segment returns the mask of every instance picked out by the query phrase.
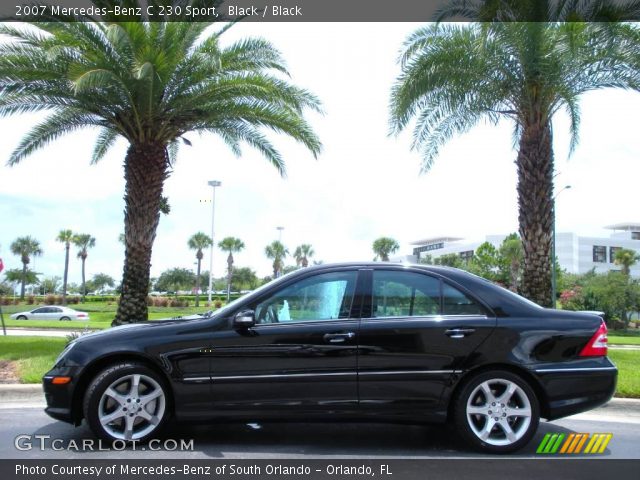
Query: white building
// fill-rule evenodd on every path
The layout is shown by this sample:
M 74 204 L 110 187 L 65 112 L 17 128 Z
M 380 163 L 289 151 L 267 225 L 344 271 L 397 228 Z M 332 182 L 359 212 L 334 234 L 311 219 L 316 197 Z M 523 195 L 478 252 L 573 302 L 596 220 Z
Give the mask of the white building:
M 611 270 L 617 270 L 621 268 L 613 262 L 616 250 L 621 248 L 632 249 L 640 254 L 640 223 L 623 223 L 604 227 L 613 231 L 609 237 L 594 237 L 582 236 L 572 232 L 556 232 L 556 254 L 561 268 L 570 273 L 581 274 L 586 273 L 595 268 L 596 273 L 605 273 Z M 484 240 L 476 241 L 466 241 L 462 238 L 450 237 L 439 237 L 429 238 L 410 243 L 414 246 L 412 255 L 405 258 L 411 261 L 418 262 L 428 254 L 435 258 L 448 254 L 455 253 L 466 259 L 472 257 L 478 246 L 486 241 L 498 248 L 507 235 L 489 235 Z M 630 273 L 633 277 L 640 278 L 640 263 L 632 266 Z

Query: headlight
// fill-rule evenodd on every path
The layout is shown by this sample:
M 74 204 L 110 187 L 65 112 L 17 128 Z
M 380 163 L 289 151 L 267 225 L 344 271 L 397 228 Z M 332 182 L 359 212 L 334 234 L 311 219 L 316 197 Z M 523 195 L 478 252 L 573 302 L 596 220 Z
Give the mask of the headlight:
M 60 364 L 60 363 L 63 359 L 71 350 L 76 344 L 75 340 L 74 342 L 69 343 L 58 356 L 56 359 L 54 367 L 55 366 L 56 366 Z

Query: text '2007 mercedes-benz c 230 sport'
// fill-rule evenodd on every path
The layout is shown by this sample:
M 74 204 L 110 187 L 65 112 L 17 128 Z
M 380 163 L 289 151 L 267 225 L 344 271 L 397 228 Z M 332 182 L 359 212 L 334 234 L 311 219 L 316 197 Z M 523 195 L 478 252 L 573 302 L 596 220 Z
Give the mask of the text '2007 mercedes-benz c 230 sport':
M 181 319 L 137 323 L 83 336 L 69 344 L 43 379 L 49 416 L 78 425 L 84 418 L 97 437 L 107 440 L 144 441 L 158 435 L 168 419 L 226 421 L 376 421 L 406 423 L 450 422 L 467 442 L 484 452 L 507 453 L 525 446 L 535 434 L 540 418 L 551 420 L 591 409 L 609 401 L 615 390 L 617 369 L 607 357 L 607 330 L 602 318 L 593 314 L 546 309 L 474 275 L 453 268 L 383 263 L 350 263 L 310 267 L 288 274 L 214 312 Z

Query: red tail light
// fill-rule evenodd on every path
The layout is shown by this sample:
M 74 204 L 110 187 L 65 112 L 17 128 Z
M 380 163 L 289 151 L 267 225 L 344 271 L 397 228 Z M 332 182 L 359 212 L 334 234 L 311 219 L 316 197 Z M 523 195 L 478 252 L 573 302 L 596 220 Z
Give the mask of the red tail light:
M 78 312 L 77 317 L 85 317 L 88 315 L 85 313 L 79 313 Z
M 603 320 L 599 328 L 578 355 L 582 357 L 587 356 L 607 356 L 608 346 L 607 329 L 606 325 Z

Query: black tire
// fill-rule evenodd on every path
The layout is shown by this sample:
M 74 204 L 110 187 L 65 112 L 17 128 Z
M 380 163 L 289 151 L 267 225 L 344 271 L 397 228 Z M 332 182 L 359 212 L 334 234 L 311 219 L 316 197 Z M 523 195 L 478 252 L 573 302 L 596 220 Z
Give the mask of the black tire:
M 540 421 L 539 403 L 534 391 L 526 381 L 516 374 L 503 370 L 494 370 L 478 374 L 466 381 L 453 400 L 453 410 L 452 419 L 459 434 L 468 444 L 476 450 L 488 453 L 508 453 L 516 451 L 528 444 L 536 433 Z M 506 391 L 511 383 L 518 386 L 509 403 L 491 402 L 492 398 L 487 399 L 483 392 L 483 387 L 489 386 L 489 391 L 496 396 L 493 400 L 498 400 Z M 491 415 L 467 413 L 467 408 L 485 409 L 485 401 L 487 410 Z M 489 436 L 486 440 L 480 436 L 485 430 L 489 430 Z M 512 429 L 513 439 L 508 439 L 506 431 Z M 493 428 L 487 428 L 495 423 L 488 423 L 494 419 L 499 419 Z M 527 411 L 531 411 L 528 418 L 524 415 Z M 521 411 L 516 415 L 510 415 L 517 410 Z M 505 422 L 514 424 L 504 426 Z M 504 386 L 503 392 L 499 389 Z
M 17 320 L 27 320 L 27 317 L 23 315 L 21 315 L 17 317 Z
M 171 415 L 171 409 L 169 389 L 164 379 L 153 370 L 141 363 L 133 362 L 125 362 L 109 366 L 96 375 L 88 387 L 84 395 L 83 408 L 84 416 L 90 428 L 96 436 L 108 442 L 112 442 L 116 440 L 125 441 L 134 441 L 143 443 L 159 436 Z M 114 428 L 109 425 L 106 429 L 100 421 L 100 416 L 103 406 L 103 397 L 107 389 L 117 382 L 134 375 L 139 375 L 155 382 L 162 392 L 163 396 L 163 410 L 161 415 L 157 415 L 159 421 L 151 431 L 138 437 L 130 438 L 124 438 L 113 433 Z M 120 409 L 117 402 L 112 401 L 116 406 L 115 410 L 126 410 L 125 406 Z M 123 415 L 122 426 L 124 430 L 125 416 L 133 414 L 128 413 Z M 127 404 L 121 403 L 129 408 L 136 403 Z
M 68 316 L 64 316 L 60 318 L 60 321 L 69 321 L 71 320 Z

